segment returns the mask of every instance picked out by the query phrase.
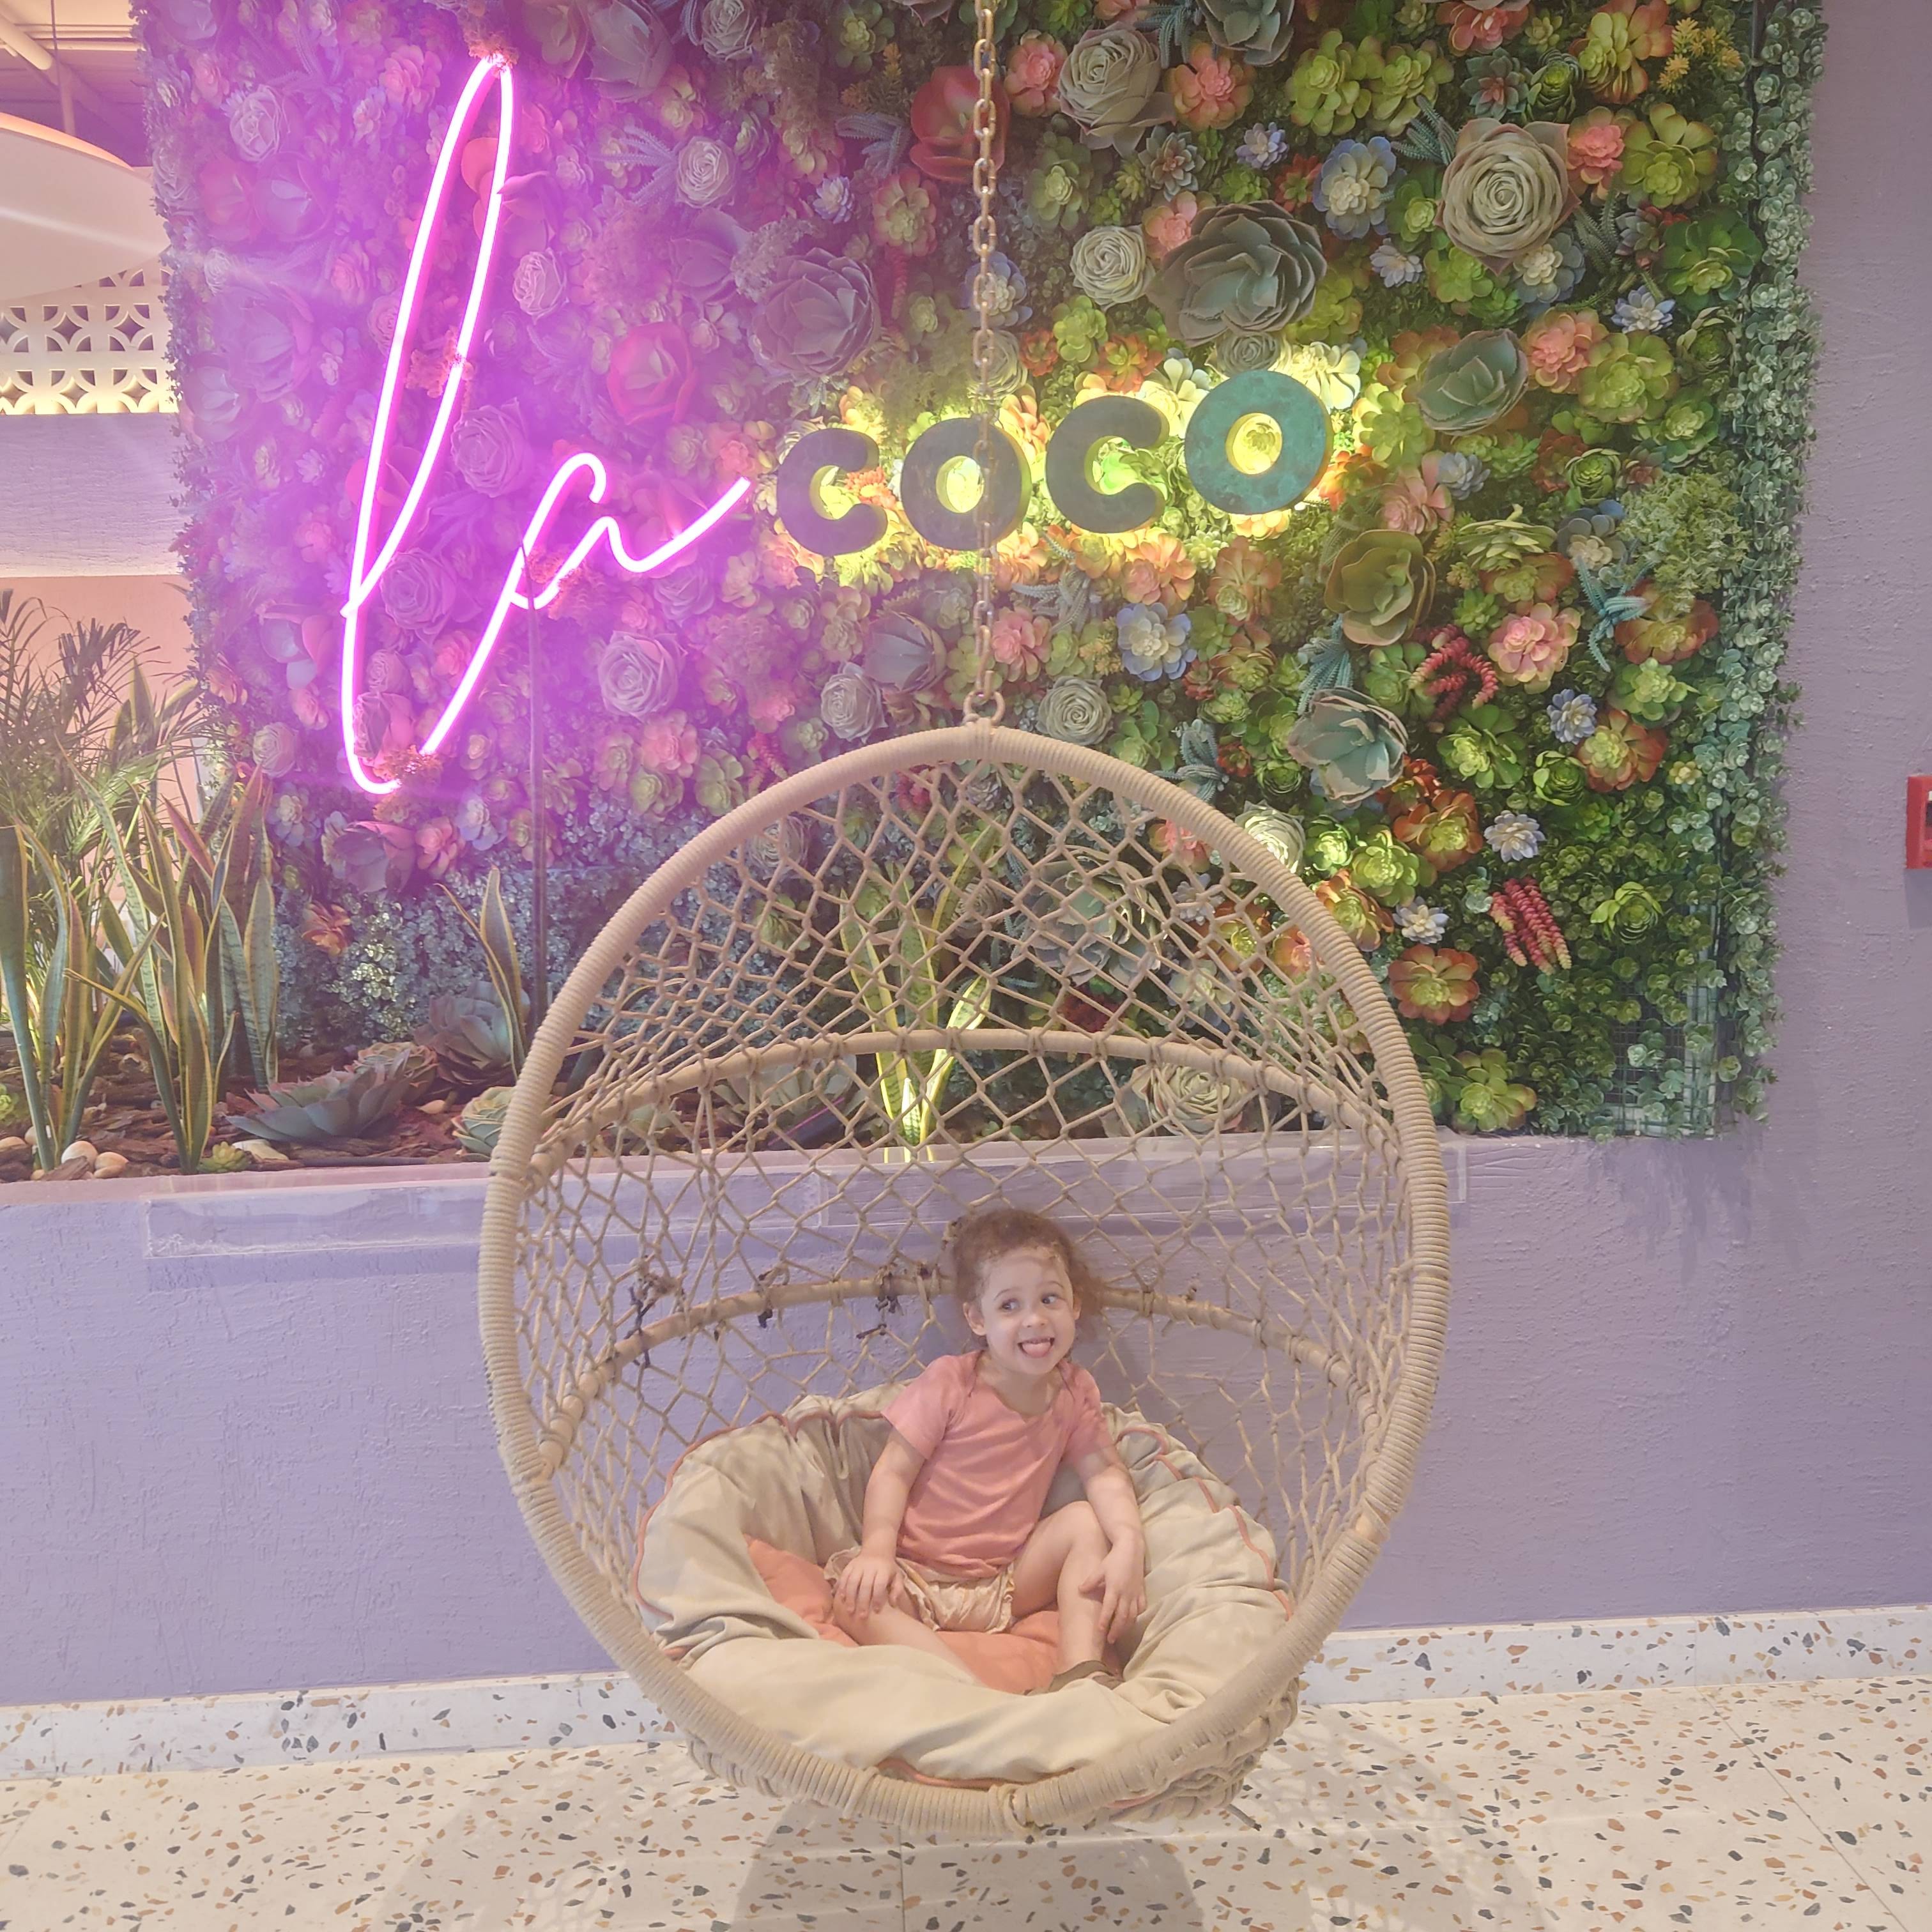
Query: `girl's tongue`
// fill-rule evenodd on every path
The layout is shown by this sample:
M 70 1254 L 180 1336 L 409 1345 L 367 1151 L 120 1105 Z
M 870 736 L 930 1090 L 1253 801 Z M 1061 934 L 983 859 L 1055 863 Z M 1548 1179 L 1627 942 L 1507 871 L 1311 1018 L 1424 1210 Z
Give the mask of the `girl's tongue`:
M 1031 1341 L 1022 1341 L 1019 1346 L 1022 1354 L 1030 1359 L 1042 1359 L 1050 1354 L 1054 1345 L 1051 1337 Z

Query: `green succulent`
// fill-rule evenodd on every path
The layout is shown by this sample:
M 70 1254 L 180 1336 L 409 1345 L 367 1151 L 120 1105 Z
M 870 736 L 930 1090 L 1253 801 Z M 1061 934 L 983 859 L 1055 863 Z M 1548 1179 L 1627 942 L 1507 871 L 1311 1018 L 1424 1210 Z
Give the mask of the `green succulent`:
M 1565 476 L 1571 488 L 1586 502 L 1599 502 L 1614 496 L 1622 484 L 1624 470 L 1623 458 L 1612 449 L 1593 449 L 1572 459 L 1565 467 Z
M 1082 226 L 1095 177 L 1095 158 L 1077 138 L 1049 129 L 1042 136 L 1038 154 L 1026 180 L 1026 205 L 1029 216 L 1043 227 L 1069 231 Z
M 831 20 L 830 36 L 833 62 L 841 69 L 861 74 L 868 74 L 880 50 L 894 35 L 894 22 L 884 16 L 880 0 L 842 0 Z
M 1340 29 L 1330 29 L 1303 55 L 1290 75 L 1287 94 L 1289 118 L 1324 140 L 1352 129 L 1366 110 L 1370 92 L 1355 71 L 1358 49 L 1344 41 Z
M 1526 521 L 1521 505 L 1515 505 L 1504 518 L 1468 520 L 1456 532 L 1460 554 L 1474 569 L 1485 572 L 1502 572 L 1552 550 L 1556 536 L 1554 526 Z
M 1606 424 L 1631 424 L 1659 416 L 1679 384 L 1670 344 L 1652 334 L 1617 334 L 1597 346 L 1578 381 L 1577 401 L 1583 412 Z
M 1287 50 L 1294 26 L 1294 0 L 1198 0 L 1198 9 L 1210 41 L 1215 46 L 1237 52 L 1256 66 L 1268 65 L 1278 60 Z
M 1672 225 L 1665 235 L 1661 268 L 1664 284 L 1694 314 L 1712 302 L 1732 298 L 1762 259 L 1763 244 L 1743 218 L 1726 209 Z
M 1407 129 L 1425 104 L 1432 106 L 1453 74 L 1452 66 L 1432 42 L 1418 46 L 1393 46 L 1383 51 L 1374 39 L 1364 39 L 1358 53 L 1357 72 L 1369 84 L 1367 122 L 1376 130 L 1395 136 Z
M 1673 676 L 1667 666 L 1652 659 L 1641 662 L 1620 664 L 1609 692 L 1610 702 L 1646 724 L 1665 722 L 1677 716 L 1694 688 Z
M 1658 102 L 1649 109 L 1648 124 L 1640 119 L 1630 128 L 1626 136 L 1620 184 L 1624 192 L 1662 208 L 1678 207 L 1696 198 L 1717 174 L 1719 157 L 1716 136 L 1708 125 L 1688 119 L 1668 102 Z
M 491 1086 L 467 1102 L 458 1116 L 454 1137 L 466 1152 L 486 1159 L 494 1151 L 514 1088 L 507 1086 Z
M 1353 643 L 1372 646 L 1399 643 L 1408 636 L 1427 614 L 1436 588 L 1434 568 L 1418 538 L 1406 532 L 1372 529 L 1348 541 L 1335 554 L 1325 574 L 1324 593 L 1327 607 L 1340 618 L 1343 632 Z
M 1407 249 L 1425 240 L 1436 228 L 1438 216 L 1439 170 L 1426 170 L 1406 178 L 1398 184 L 1384 211 L 1390 238 Z
M 1463 1078 L 1455 1103 L 1455 1124 L 1479 1132 L 1508 1131 L 1522 1125 L 1538 1100 L 1534 1089 L 1510 1081 L 1508 1066 L 1502 1050 L 1492 1048 L 1479 1052 L 1464 1052 L 1456 1057 Z
M 1415 406 L 1432 430 L 1458 436 L 1481 430 L 1514 406 L 1528 386 L 1529 362 L 1518 338 L 1507 328 L 1474 332 L 1431 358 L 1412 392 Z
M 1523 753 L 1513 736 L 1514 722 L 1508 712 L 1496 704 L 1476 704 L 1461 714 L 1440 741 L 1439 749 L 1444 765 L 1479 790 L 1511 788 L 1520 783 L 1523 775 Z
M 1656 419 L 1639 426 L 1636 436 L 1646 452 L 1665 467 L 1680 467 L 1707 448 L 1717 440 L 1721 427 L 1720 412 L 1716 400 L 1706 390 L 1694 388 L 1680 391 Z
M 229 1122 L 248 1137 L 310 1144 L 358 1136 L 418 1096 L 435 1066 L 433 1055 L 410 1042 L 388 1042 L 366 1047 L 349 1067 L 332 1070 L 311 1081 L 272 1086 L 248 1095 L 249 1109 L 226 1112 Z
M 1355 883 L 1388 907 L 1400 906 L 1414 897 L 1422 882 L 1424 868 L 1418 854 L 1396 842 L 1387 829 L 1376 832 L 1357 849 L 1348 867 Z
M 1244 204 L 1267 201 L 1273 198 L 1274 189 L 1268 178 L 1257 170 L 1240 163 L 1226 167 L 1216 181 L 1214 191 L 1219 201 L 1224 204 Z
M 1583 798 L 1588 789 L 1587 774 L 1574 757 L 1564 752 L 1545 752 L 1538 755 L 1532 779 L 1532 788 L 1538 800 L 1555 808 L 1574 806 Z
M 1373 651 L 1361 682 L 1365 695 L 1388 710 L 1419 722 L 1432 716 L 1435 700 L 1417 687 L 1412 680 L 1428 654 L 1428 646 L 1413 640 Z
M 1294 758 L 1310 771 L 1330 806 L 1346 812 L 1395 780 L 1407 751 L 1407 735 L 1400 720 L 1357 693 L 1333 688 L 1318 693 L 1290 734 L 1286 748 Z
M 515 1070 L 521 1042 L 511 1025 L 502 1002 L 488 986 L 480 986 L 469 994 L 433 996 L 429 1002 L 428 1023 L 415 1034 L 416 1043 L 428 1049 L 456 1078 L 469 1078 Z
M 1417 462 L 1430 449 L 1434 438 L 1417 407 L 1398 392 L 1378 383 L 1370 383 L 1364 388 L 1356 409 L 1360 443 L 1385 469 L 1398 470 Z
M 1470 638 L 1480 637 L 1493 628 L 1502 620 L 1504 608 L 1502 598 L 1478 589 L 1464 592 L 1458 598 L 1451 616 L 1456 626 Z
M 1111 330 L 1106 314 L 1084 294 L 1078 294 L 1067 302 L 1055 306 L 1052 315 L 1052 333 L 1063 360 L 1072 368 L 1084 368 L 1094 363 Z
M 1574 117 L 1580 70 L 1574 58 L 1562 55 L 1547 62 L 1529 77 L 1524 111 L 1528 119 L 1568 122 Z
M 1330 820 L 1314 820 L 1307 824 L 1304 866 L 1313 876 L 1324 876 L 1343 868 L 1348 864 L 1354 842 L 1347 829 Z
M 1590 914 L 1592 923 L 1603 936 L 1619 944 L 1630 944 L 1642 940 L 1654 928 L 1663 914 L 1663 906 L 1654 893 L 1640 884 L 1627 882 L 1593 907 Z
M 1432 293 L 1444 304 L 1486 323 L 1500 323 L 1520 309 L 1520 298 L 1511 285 L 1490 272 L 1478 260 L 1444 238 L 1438 238 L 1430 248 L 1424 262 L 1426 278 Z

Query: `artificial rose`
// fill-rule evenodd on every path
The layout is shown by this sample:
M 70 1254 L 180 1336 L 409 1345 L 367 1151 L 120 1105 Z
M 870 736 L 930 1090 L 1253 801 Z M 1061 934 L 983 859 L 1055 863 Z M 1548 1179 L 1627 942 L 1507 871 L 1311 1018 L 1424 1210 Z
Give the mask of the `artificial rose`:
M 706 0 L 700 14 L 700 40 L 706 56 L 716 61 L 732 60 L 750 52 L 758 20 L 750 0 Z
M 962 186 L 970 182 L 980 148 L 972 122 L 979 95 L 977 78 L 970 66 L 952 66 L 935 69 L 914 97 L 909 112 L 913 142 L 909 157 L 914 166 L 929 178 Z M 992 88 L 995 120 L 992 155 L 995 171 L 1003 166 L 1010 110 L 1005 91 L 996 80 Z
M 865 674 L 884 689 L 908 693 L 927 690 L 937 683 L 946 668 L 946 649 L 944 639 L 932 627 L 906 610 L 891 610 L 881 613 L 872 624 L 863 646 L 862 662 Z
M 1076 286 L 1102 308 L 1136 301 L 1146 291 L 1150 273 L 1145 239 L 1138 229 L 1105 225 L 1084 232 L 1071 250 L 1070 266 Z
M 1058 40 L 1035 30 L 1023 34 L 1010 56 L 1004 76 L 1004 86 L 1014 112 L 1033 118 L 1048 115 L 1058 109 L 1058 81 L 1066 58 L 1066 50 Z
M 535 320 L 552 313 L 563 301 L 566 291 L 564 277 L 554 256 L 547 248 L 526 253 L 518 260 L 512 275 L 512 294 L 520 310 Z
M 884 721 L 884 709 L 878 686 L 857 664 L 842 664 L 821 688 L 820 717 L 839 737 L 850 742 L 864 737 L 879 728 Z
M 1327 266 L 1316 232 L 1275 202 L 1259 202 L 1214 208 L 1200 218 L 1189 238 L 1168 254 L 1148 291 L 1171 334 L 1190 346 L 1206 343 L 1228 331 L 1246 334 L 1276 333 L 1307 315 Z
M 1548 604 L 1538 603 L 1526 611 L 1508 616 L 1492 635 L 1487 651 L 1503 682 L 1536 693 L 1546 689 L 1564 667 L 1576 639 L 1580 616 L 1574 610 L 1557 610 Z
M 823 380 L 838 375 L 877 337 L 879 320 L 871 274 L 863 263 L 816 249 L 807 250 L 781 266 L 766 292 L 753 324 L 752 340 L 757 351 L 772 366 L 796 377 Z
M 262 725 L 255 731 L 250 741 L 250 754 L 259 771 L 271 780 L 284 777 L 293 768 L 299 749 L 299 738 L 293 728 L 279 722 Z
M 514 409 L 491 404 L 479 404 L 464 412 L 451 437 L 452 464 L 466 483 L 485 496 L 500 497 L 521 487 L 530 478 L 534 466 L 533 452 L 523 433 L 519 415 Z
M 1097 745 L 1106 736 L 1113 722 L 1112 711 L 1103 686 L 1089 678 L 1069 675 L 1056 679 L 1039 700 L 1035 727 L 1042 734 L 1064 742 L 1085 746 Z
M 1152 38 L 1130 28 L 1114 26 L 1089 31 L 1070 50 L 1061 69 L 1058 84 L 1059 107 L 1081 128 L 1083 141 L 1090 148 L 1111 147 L 1123 154 L 1133 151 L 1148 128 L 1174 118 L 1173 105 L 1162 87 L 1162 70 L 1160 53 Z
M 732 149 L 709 136 L 698 135 L 685 142 L 678 152 L 673 175 L 678 200 L 694 209 L 715 206 L 729 197 L 737 181 L 737 164 Z
M 439 557 L 423 550 L 405 550 L 395 558 L 380 580 L 380 595 L 386 610 L 400 627 L 429 636 L 443 628 L 461 595 L 458 580 Z
M 280 97 L 268 86 L 256 86 L 231 96 L 226 106 L 230 136 L 238 154 L 245 161 L 257 165 L 278 152 L 287 134 L 287 119 Z
M 1455 435 L 1469 434 L 1486 428 L 1515 406 L 1528 385 L 1531 369 L 1522 345 L 1510 330 L 1499 329 L 1475 332 L 1432 358 L 1412 392 L 1412 399 L 1424 420 L 1435 430 Z
M 644 323 L 628 331 L 613 347 L 607 377 L 607 389 L 620 418 L 628 424 L 680 421 L 689 407 L 698 380 L 683 331 L 671 322 Z
M 1424 1019 L 1438 1025 L 1456 1023 L 1469 1017 L 1480 993 L 1476 956 L 1466 952 L 1418 945 L 1408 948 L 1390 964 L 1388 986 L 1404 1018 Z
M 1568 176 L 1566 130 L 1559 124 L 1537 122 L 1526 128 L 1480 118 L 1465 124 L 1442 179 L 1439 216 L 1441 226 L 1455 244 L 1494 272 L 1499 274 L 1552 236 L 1576 205 Z
M 614 632 L 597 656 L 596 672 L 600 695 L 607 710 L 617 716 L 637 719 L 654 717 L 668 710 L 676 699 L 679 675 L 676 660 L 663 642 L 640 634 L 622 630 Z

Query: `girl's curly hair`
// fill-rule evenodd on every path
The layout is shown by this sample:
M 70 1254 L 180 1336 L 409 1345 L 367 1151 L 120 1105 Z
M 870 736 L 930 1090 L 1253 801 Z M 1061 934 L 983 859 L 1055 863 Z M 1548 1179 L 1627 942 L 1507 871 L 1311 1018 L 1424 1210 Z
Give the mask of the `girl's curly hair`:
M 1070 1236 L 1046 1215 L 994 1202 L 967 1210 L 948 1226 L 942 1244 L 942 1264 L 950 1264 L 952 1294 L 963 1312 L 980 1300 L 986 1270 L 998 1260 L 1013 1252 L 1031 1250 L 1056 1252 L 1064 1261 L 1075 1299 L 1076 1337 L 1090 1341 L 1100 1333 L 1102 1281 Z

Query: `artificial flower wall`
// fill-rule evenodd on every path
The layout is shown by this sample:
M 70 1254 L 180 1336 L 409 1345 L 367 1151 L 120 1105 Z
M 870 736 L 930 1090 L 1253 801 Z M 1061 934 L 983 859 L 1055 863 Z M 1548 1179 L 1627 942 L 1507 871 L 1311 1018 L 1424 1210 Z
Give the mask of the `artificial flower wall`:
M 1001 10 L 995 338 L 1001 423 L 1034 469 L 1027 520 L 1000 544 L 993 647 L 1008 721 L 1162 771 L 1279 841 L 1384 980 L 1446 1120 L 1476 1130 L 1700 1131 L 1720 1092 L 1754 1103 L 1768 1018 L 1778 684 L 1811 344 L 1796 274 L 1818 16 L 1804 0 L 1754 11 L 1730 0 L 1016 1 Z M 500 866 L 514 899 L 530 842 L 528 659 L 520 618 L 435 757 L 417 751 L 467 664 L 537 488 L 569 451 L 599 452 L 620 522 L 655 541 L 748 478 L 748 504 L 673 568 L 645 578 L 586 567 L 536 624 L 560 957 L 687 832 L 766 784 L 872 736 L 955 719 L 972 678 L 970 556 L 932 548 L 906 520 L 896 466 L 922 429 L 971 408 L 970 11 L 934 0 L 550 0 L 445 10 L 410 0 L 154 1 L 143 8 L 191 516 L 184 544 L 202 676 L 232 720 L 233 758 L 271 777 L 290 1004 L 310 1032 L 347 1043 L 397 1031 L 476 971 L 446 896 Z M 511 58 L 518 91 L 494 282 L 443 472 L 368 608 L 354 741 L 394 790 L 376 798 L 348 782 L 336 654 L 376 401 L 432 163 L 478 54 Z M 1328 411 L 1333 458 L 1304 503 L 1231 517 L 1192 487 L 1180 453 L 1191 414 L 1220 381 L 1263 368 L 1292 374 Z M 1108 393 L 1151 402 L 1172 433 L 1151 448 L 1103 450 L 1096 483 L 1154 482 L 1166 507 L 1144 528 L 1097 536 L 1059 514 L 1042 476 L 1047 439 L 1077 403 Z M 487 112 L 467 139 L 402 387 L 392 452 L 420 448 L 442 386 L 503 131 Z M 775 515 L 775 470 L 800 434 L 842 424 L 875 440 L 881 460 L 842 488 L 885 517 L 882 542 L 830 560 L 805 551 Z M 1156 862 L 1208 862 L 1169 836 Z

